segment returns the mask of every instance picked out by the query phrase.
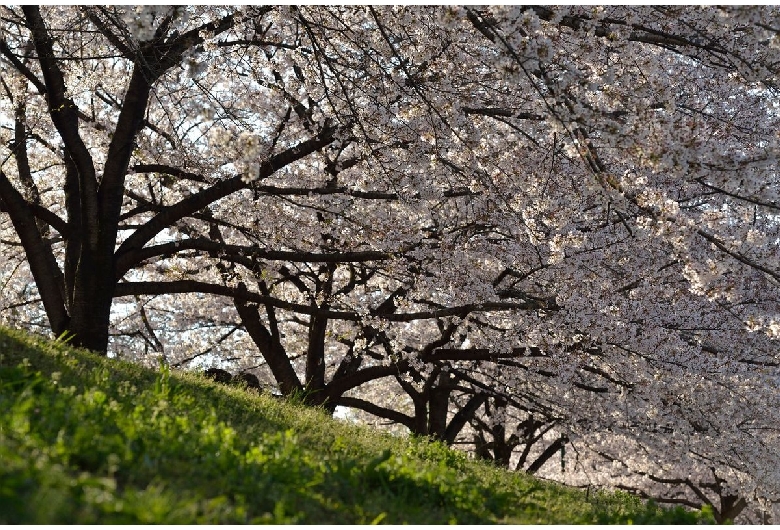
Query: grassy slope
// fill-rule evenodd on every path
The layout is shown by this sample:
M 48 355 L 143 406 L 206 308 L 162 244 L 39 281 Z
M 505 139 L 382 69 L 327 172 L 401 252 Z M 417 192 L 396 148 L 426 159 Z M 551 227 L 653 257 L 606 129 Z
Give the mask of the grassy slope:
M 19 523 L 411 523 L 628 523 L 710 521 L 706 514 L 658 510 L 626 495 L 597 494 L 586 499 L 585 493 L 471 461 L 463 454 L 420 439 L 402 439 L 330 419 L 320 412 L 234 387 L 221 386 L 191 374 L 150 371 L 131 364 L 105 359 L 59 344 L 0 328 L 0 524 Z

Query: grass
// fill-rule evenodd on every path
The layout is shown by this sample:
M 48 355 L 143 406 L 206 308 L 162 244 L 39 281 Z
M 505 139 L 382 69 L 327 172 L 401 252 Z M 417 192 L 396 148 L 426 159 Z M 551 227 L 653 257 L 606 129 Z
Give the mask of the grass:
M 595 495 L 499 469 L 424 439 L 400 438 L 332 419 L 320 411 L 236 387 L 222 386 L 195 374 L 148 370 L 133 364 L 102 358 L 63 344 L 0 328 L 0 524 L 111 524 L 334 523 L 338 524 L 541 523 L 685 523 L 712 522 L 712 514 L 661 509 L 625 494 L 599 493 Z

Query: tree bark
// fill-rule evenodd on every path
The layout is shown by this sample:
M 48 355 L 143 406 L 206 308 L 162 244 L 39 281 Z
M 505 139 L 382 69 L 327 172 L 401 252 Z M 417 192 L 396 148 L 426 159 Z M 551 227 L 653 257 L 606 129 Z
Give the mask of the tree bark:
M 261 322 L 257 307 L 247 304 L 244 300 L 236 299 L 234 303 L 245 328 L 265 359 L 274 376 L 282 394 L 288 396 L 303 389 L 298 377 L 281 344 L 274 340 L 270 333 Z

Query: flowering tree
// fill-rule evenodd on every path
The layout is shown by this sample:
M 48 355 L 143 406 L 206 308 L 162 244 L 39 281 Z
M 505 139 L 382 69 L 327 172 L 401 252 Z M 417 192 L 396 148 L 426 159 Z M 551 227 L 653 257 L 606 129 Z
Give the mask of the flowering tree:
M 138 357 L 161 355 L 171 364 L 224 361 L 255 370 L 282 393 L 304 393 L 311 404 L 355 407 L 452 443 L 473 442 L 477 453 L 507 465 L 578 484 L 614 485 L 687 506 L 712 505 L 720 519 L 771 514 L 780 493 L 777 440 L 780 247 L 777 111 L 778 13 L 775 8 L 394 8 L 44 7 L 3 8 L 0 37 L 2 316 L 17 325 L 42 326 L 94 350 Z M 576 462 L 561 466 L 551 457 L 561 450 Z

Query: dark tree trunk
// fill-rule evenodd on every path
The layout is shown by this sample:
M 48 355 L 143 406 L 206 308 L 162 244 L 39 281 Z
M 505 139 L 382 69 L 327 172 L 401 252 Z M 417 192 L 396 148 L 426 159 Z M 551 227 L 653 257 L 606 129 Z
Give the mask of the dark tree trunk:
M 108 345 L 110 318 L 115 282 L 113 275 L 113 267 L 103 259 L 97 259 L 92 255 L 82 253 L 77 268 L 73 293 L 73 300 L 70 323 L 67 330 L 74 335 L 72 344 L 99 352 L 106 352 Z
M 414 427 L 411 432 L 416 435 L 425 436 L 429 434 L 428 429 L 429 422 L 428 421 L 428 401 L 420 397 L 414 398 L 413 396 L 414 412 L 415 410 L 414 419 Z
M 451 378 L 448 373 L 443 372 L 438 375 L 436 384 L 430 389 L 429 394 L 428 429 L 428 434 L 434 438 L 442 441 L 446 440 L 447 419 L 449 408 L 449 400 L 452 388 L 451 382 Z
M 325 340 L 328 321 L 326 317 L 312 315 L 310 321 L 308 333 L 308 345 L 306 361 L 305 388 L 307 392 L 306 403 L 317 406 L 324 404 L 327 397 L 325 390 Z M 321 309 L 327 309 L 326 306 Z
M 513 451 L 515 446 L 508 442 L 506 435 L 506 429 L 504 425 L 498 424 L 493 428 L 493 458 L 496 464 L 502 467 L 508 468 Z
M 303 388 L 293 367 L 283 347 L 266 328 L 261 321 L 257 306 L 247 304 L 244 300 L 235 299 L 235 306 L 245 328 L 263 356 L 272 372 L 282 394 L 288 396 L 298 392 Z
M 547 447 L 537 459 L 530 465 L 526 471 L 529 474 L 534 474 L 551 458 L 559 451 L 563 448 L 565 444 L 568 440 L 565 436 L 561 436 Z
M 487 400 L 487 396 L 483 395 L 473 395 L 463 407 L 459 408 L 449 423 L 446 429 L 445 442 L 449 445 L 453 444 L 456 438 L 465 426 L 474 416 L 479 407 Z

